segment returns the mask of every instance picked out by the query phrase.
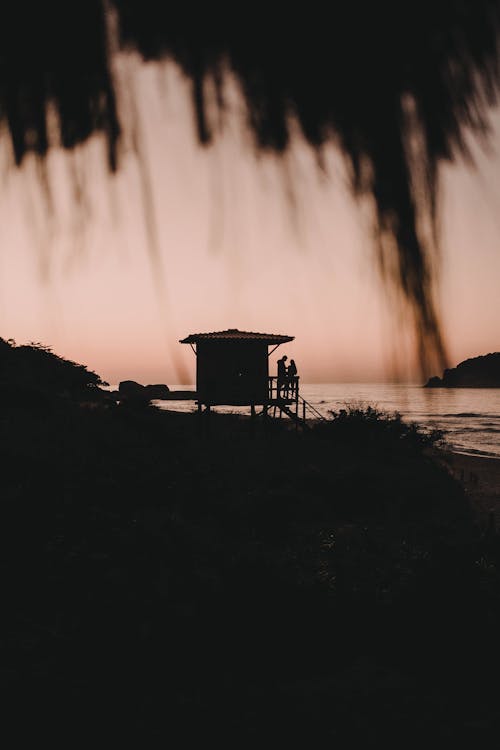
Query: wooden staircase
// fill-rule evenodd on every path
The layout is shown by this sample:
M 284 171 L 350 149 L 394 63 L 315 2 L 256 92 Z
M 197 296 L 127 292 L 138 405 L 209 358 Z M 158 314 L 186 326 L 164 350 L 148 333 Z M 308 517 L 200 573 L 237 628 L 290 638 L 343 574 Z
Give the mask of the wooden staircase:
M 269 376 L 269 398 L 267 406 L 267 410 L 273 407 L 273 418 L 276 418 L 276 411 L 279 410 L 279 418 L 284 414 L 294 422 L 297 428 L 300 427 L 304 430 L 310 430 L 311 426 L 308 420 L 325 421 L 327 420 L 316 408 L 302 397 L 299 393 L 299 378 L 295 377 L 292 385 L 285 395 L 278 391 L 276 376 Z
M 306 419 L 300 416 L 297 410 L 293 410 L 290 406 L 285 400 L 280 401 L 278 398 L 273 404 L 275 408 L 279 409 L 279 413 L 280 419 L 282 414 L 284 414 L 288 417 L 295 423 L 297 427 L 301 427 L 308 430 L 310 427 L 307 423 Z

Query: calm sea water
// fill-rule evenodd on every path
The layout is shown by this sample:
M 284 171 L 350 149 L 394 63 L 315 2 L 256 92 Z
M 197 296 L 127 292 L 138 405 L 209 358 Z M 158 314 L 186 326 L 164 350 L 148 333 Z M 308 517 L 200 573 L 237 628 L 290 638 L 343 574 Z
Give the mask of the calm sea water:
M 344 408 L 346 404 L 370 405 L 389 413 L 397 411 L 407 421 L 417 422 L 425 428 L 442 430 L 451 449 L 456 452 L 500 457 L 500 389 L 425 389 L 418 385 L 358 384 L 301 384 L 300 394 L 326 417 L 330 412 Z M 194 409 L 194 402 L 157 402 L 160 408 L 190 411 Z M 219 411 L 248 413 L 249 409 L 240 409 L 233 407 L 218 407 Z M 171 390 L 182 389 L 194 389 L 194 386 L 170 386 Z

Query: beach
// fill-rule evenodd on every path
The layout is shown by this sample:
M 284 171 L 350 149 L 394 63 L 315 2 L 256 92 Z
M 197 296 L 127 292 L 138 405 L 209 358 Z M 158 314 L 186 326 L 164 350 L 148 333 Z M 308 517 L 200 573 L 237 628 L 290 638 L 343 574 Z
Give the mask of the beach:
M 467 494 L 470 499 L 475 510 L 479 513 L 482 520 L 493 511 L 497 527 L 500 523 L 500 459 L 494 458 L 448 452 L 437 459 L 445 463 L 455 478 L 459 480 L 464 487 Z

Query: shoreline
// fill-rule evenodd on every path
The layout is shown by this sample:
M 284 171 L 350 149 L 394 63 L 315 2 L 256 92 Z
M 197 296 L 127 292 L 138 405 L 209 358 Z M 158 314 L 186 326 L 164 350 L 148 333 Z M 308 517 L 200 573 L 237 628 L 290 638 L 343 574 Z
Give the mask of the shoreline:
M 440 463 L 444 464 L 453 476 L 462 484 L 474 507 L 482 519 L 493 513 L 496 525 L 500 527 L 500 457 L 471 455 L 471 454 L 456 453 L 449 450 L 437 452 L 434 456 Z
M 474 453 L 465 451 L 461 451 L 449 449 L 449 453 L 454 455 L 461 456 L 474 459 L 474 458 L 483 459 L 487 460 L 500 461 L 500 455 L 483 453 Z

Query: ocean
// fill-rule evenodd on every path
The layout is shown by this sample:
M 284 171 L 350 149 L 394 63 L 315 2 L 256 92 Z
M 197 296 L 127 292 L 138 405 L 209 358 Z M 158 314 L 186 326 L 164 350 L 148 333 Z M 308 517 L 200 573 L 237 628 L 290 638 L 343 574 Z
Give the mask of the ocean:
M 500 389 L 424 389 L 420 385 L 380 384 L 301 384 L 300 394 L 327 418 L 331 411 L 337 411 L 350 404 L 376 407 L 380 410 L 388 413 L 399 412 L 405 421 L 418 423 L 425 429 L 438 429 L 443 431 L 447 442 L 451 450 L 458 453 L 500 458 Z M 195 402 L 156 401 L 158 407 L 171 410 L 193 411 Z M 217 407 L 218 411 L 249 413 L 249 408 Z M 171 390 L 184 389 L 194 390 L 194 386 L 170 386 Z

